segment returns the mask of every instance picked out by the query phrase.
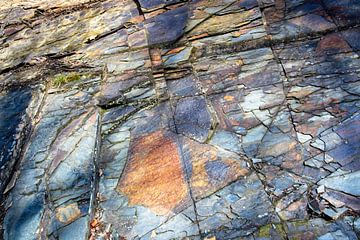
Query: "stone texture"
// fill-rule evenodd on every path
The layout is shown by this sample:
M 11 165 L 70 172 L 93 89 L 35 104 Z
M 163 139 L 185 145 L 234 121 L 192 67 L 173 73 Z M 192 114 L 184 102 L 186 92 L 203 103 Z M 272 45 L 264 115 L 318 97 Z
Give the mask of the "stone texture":
M 195 141 L 183 138 L 181 144 L 183 155 L 184 166 L 191 190 L 193 198 L 196 200 L 208 196 L 217 190 L 226 186 L 240 177 L 245 177 L 249 172 L 245 159 L 231 152 L 211 146 L 212 145 L 201 144 Z
M 186 6 L 182 6 L 175 9 L 170 10 L 148 19 L 145 22 L 148 33 L 149 43 L 151 45 L 168 44 L 173 42 L 179 39 L 183 35 L 185 28 L 188 16 L 188 10 Z
M 134 139 L 129 151 L 132 156 L 127 164 L 119 183 L 117 190 L 121 192 L 128 197 L 129 205 L 142 205 L 149 208 L 156 213 L 164 215 L 182 205 L 182 202 L 187 202 L 188 195 L 188 191 L 181 166 L 180 157 L 178 153 L 178 147 L 172 138 L 163 132 L 155 132 L 138 139 Z
M 254 173 L 247 178 L 242 179 L 226 187 L 215 194 L 209 197 L 196 202 L 196 206 L 198 217 L 200 230 L 205 235 L 213 235 L 218 239 L 230 239 L 247 236 L 254 232 L 260 227 L 268 224 L 273 221 L 278 222 L 272 206 L 265 191 L 262 188 L 261 182 Z
M 8 208 L 4 220 L 5 234 L 4 239 L 20 239 L 35 238 L 39 236 L 57 237 L 59 230 L 83 216 L 89 217 L 88 213 L 92 191 L 91 187 L 93 183 L 94 176 L 93 169 L 94 154 L 93 150 L 96 145 L 96 141 L 98 114 L 94 108 L 89 105 L 86 111 L 86 104 L 91 96 L 92 92 L 74 90 L 69 92 L 60 94 L 51 94 L 42 102 L 43 106 L 39 114 L 36 126 L 30 136 L 30 143 L 23 154 L 19 173 L 15 175 L 16 181 L 5 203 Z M 86 221 L 81 228 L 87 228 Z M 31 182 L 31 186 L 27 185 Z
M 358 1 L 258 0 L 170 1 L 160 0 L 100 0 L 32 1 L 8 0 L 0 5 L 0 239 L 97 239 L 352 239 L 359 239 L 360 194 L 358 188 L 360 165 L 360 118 L 359 5 Z
M 205 142 L 210 134 L 211 129 L 213 124 L 212 117 L 208 109 L 206 100 L 202 97 L 194 97 L 192 98 L 188 98 L 180 99 L 177 104 L 175 108 L 174 118 L 174 122 L 177 132 L 178 133 L 197 140 L 201 142 Z
M 6 186 L 10 179 L 12 173 L 5 170 L 8 169 L 14 169 L 18 157 L 17 155 L 23 143 L 25 133 L 24 135 L 22 132 L 26 132 L 26 124 L 30 124 L 26 120 L 26 116 L 25 112 L 31 98 L 31 91 L 27 88 L 8 92 L 5 92 L 0 95 L 0 109 L 2 117 L 0 123 L 0 191 L 2 192 L 5 190 Z

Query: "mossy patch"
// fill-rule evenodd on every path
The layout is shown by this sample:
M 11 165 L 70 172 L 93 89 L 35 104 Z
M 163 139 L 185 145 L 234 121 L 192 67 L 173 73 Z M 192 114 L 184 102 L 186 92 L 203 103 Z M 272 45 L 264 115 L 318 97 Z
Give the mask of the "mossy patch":
M 104 116 L 103 115 L 109 110 L 102 108 L 100 108 L 100 115 Z
M 284 230 L 282 225 L 279 223 L 268 224 L 260 228 L 258 233 L 258 237 L 263 238 L 271 238 L 272 236 L 271 231 L 277 232 L 277 234 L 285 238 L 286 234 Z
M 259 237 L 266 238 L 270 237 L 270 229 L 272 228 L 271 224 L 267 224 L 267 225 L 261 227 L 258 234 Z
M 83 75 L 79 73 L 75 72 L 70 72 L 72 73 L 63 74 L 59 74 L 55 76 L 51 83 L 53 87 L 59 87 L 65 84 L 72 82 L 79 81 L 82 77 Z

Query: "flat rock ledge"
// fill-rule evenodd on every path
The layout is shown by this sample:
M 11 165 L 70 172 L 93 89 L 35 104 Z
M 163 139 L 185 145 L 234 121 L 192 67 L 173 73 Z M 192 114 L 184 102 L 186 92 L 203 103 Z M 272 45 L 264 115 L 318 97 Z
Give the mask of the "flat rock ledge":
M 200 239 L 214 240 L 245 239 L 292 239 L 357 240 L 360 236 L 360 2 L 348 0 L 325 0 L 319 1 L 297 0 L 170 0 L 7 0 L 0 3 L 0 239 L 10 240 L 57 239 L 65 240 Z

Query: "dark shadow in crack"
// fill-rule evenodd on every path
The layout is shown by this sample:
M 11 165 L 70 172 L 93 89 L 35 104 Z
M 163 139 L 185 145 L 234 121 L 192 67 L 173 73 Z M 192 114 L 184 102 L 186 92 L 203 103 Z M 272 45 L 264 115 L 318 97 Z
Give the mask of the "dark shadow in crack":
M 17 150 L 17 146 L 21 136 L 20 132 L 25 126 L 21 126 L 23 121 L 24 121 L 26 109 L 31 99 L 31 93 L 30 89 L 26 88 L 21 88 L 16 90 L 12 90 L 8 92 L 0 93 L 0 189 L 1 193 L 2 193 L 11 176 L 11 172 L 13 172 L 13 168 L 16 162 Z M 2 197 L 0 194 L 0 200 Z

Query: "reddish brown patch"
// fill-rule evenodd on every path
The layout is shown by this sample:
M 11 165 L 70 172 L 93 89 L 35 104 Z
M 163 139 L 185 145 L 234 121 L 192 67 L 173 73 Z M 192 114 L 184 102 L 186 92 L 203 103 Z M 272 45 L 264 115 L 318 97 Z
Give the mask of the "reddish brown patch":
M 164 135 L 163 131 L 158 131 L 135 140 L 132 144 L 131 149 L 131 156 L 125 170 L 124 174 L 119 183 L 117 190 L 122 192 L 128 197 L 130 205 L 142 205 L 149 208 L 158 214 L 165 215 L 173 211 L 187 202 L 188 198 L 188 189 L 185 180 L 176 143 L 169 137 Z
M 210 35 L 206 33 L 202 33 L 204 34 L 195 35 L 191 37 L 188 38 L 189 42 L 190 41 L 198 39 L 204 38 Z
M 130 23 L 137 24 L 144 21 L 145 20 L 144 16 L 140 15 L 135 17 L 134 17 L 129 20 Z
M 155 67 L 160 66 L 162 64 L 162 60 L 161 53 L 160 49 L 151 49 L 150 52 L 151 62 L 154 68 Z
M 149 13 L 147 13 L 145 14 L 145 18 L 147 19 L 155 17 L 167 11 L 164 9 L 160 9 L 158 10 L 153 11 Z
M 185 46 L 181 47 L 178 47 L 168 51 L 166 54 L 166 55 L 175 54 L 180 52 L 186 48 Z
M 214 108 L 217 114 L 217 116 L 220 130 L 221 129 L 231 129 L 231 125 L 225 115 L 222 109 L 221 103 L 217 101 L 215 102 L 214 103 Z
M 271 7 L 264 9 L 264 13 L 268 22 L 268 23 L 272 23 L 280 21 L 284 19 L 285 15 L 285 8 L 286 8 L 284 0 L 275 0 L 275 5 L 272 7 Z
M 342 52 L 351 51 L 351 48 L 343 38 L 337 34 L 333 34 L 326 36 L 318 43 L 317 47 L 316 52 L 318 55 L 325 54 Z

